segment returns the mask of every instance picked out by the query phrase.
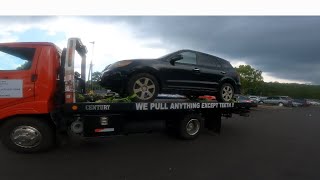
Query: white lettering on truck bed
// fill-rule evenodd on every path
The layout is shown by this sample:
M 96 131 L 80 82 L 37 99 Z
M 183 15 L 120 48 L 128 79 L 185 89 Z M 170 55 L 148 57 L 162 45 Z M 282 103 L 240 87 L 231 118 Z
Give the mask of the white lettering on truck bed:
M 85 109 L 90 111 L 99 110 L 110 110 L 110 105 L 87 105 L 86 104 Z

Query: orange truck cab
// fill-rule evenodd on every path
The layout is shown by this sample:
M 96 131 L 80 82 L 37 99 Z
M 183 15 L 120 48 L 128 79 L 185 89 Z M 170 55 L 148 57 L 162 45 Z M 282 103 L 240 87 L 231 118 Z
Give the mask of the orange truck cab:
M 76 50 L 82 58 L 81 72 L 81 78 L 85 78 L 85 55 L 87 51 L 86 47 L 82 44 L 80 39 L 71 37 L 68 41 L 68 47 L 62 50 L 53 43 L 45 42 L 22 42 L 0 43 L 0 133 L 2 142 L 11 149 L 24 152 L 32 152 L 49 148 L 52 145 L 55 138 L 52 132 L 56 126 L 56 119 L 52 118 L 54 112 L 66 102 L 70 103 L 75 102 L 74 63 L 74 58 Z
M 51 43 L 30 43 L 27 42 L 23 43 L 4 43 L 0 44 L 0 120 L 2 120 L 13 116 L 29 114 L 47 114 L 52 111 L 53 111 L 55 102 L 55 93 L 58 87 L 56 82 L 59 78 L 59 72 L 61 51 L 58 47 Z

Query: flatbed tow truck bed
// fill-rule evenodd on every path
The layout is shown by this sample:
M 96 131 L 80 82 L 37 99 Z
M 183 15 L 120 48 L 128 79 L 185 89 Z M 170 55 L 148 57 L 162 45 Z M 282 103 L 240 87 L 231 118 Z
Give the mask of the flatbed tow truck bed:
M 188 126 L 189 121 L 193 119 L 194 122 L 199 123 L 197 132 L 203 127 L 207 128 L 219 134 L 221 126 L 221 117 L 232 117 L 232 114 L 238 114 L 242 116 L 247 116 L 249 112 L 250 103 L 224 103 L 213 101 L 198 102 L 181 99 L 161 99 L 154 102 L 143 103 L 139 102 L 125 103 L 71 103 L 65 104 L 62 108 L 63 114 L 67 119 L 71 119 L 72 123 L 71 128 L 72 132 L 79 133 L 86 137 L 105 136 L 125 134 L 141 132 L 148 132 L 171 129 L 180 132 L 182 128 Z M 199 134 L 196 132 L 194 137 L 182 137 L 188 139 L 194 138 Z

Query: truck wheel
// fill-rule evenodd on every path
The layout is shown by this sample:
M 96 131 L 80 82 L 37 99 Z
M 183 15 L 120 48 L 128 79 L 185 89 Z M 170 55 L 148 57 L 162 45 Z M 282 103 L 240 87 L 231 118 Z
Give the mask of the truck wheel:
M 231 101 L 234 95 L 234 89 L 232 85 L 228 83 L 223 83 L 225 84 L 222 84 L 219 90 L 218 95 L 217 97 L 218 101 L 223 102 L 227 102 Z
M 13 119 L 9 119 L 1 128 L 1 135 L 2 143 L 9 149 L 18 152 L 26 153 L 39 152 L 47 150 L 53 146 L 55 141 L 55 136 L 54 129 L 45 121 L 40 119 L 27 117 L 18 117 Z
M 159 83 L 158 83 L 156 78 L 153 76 L 147 73 L 141 73 L 139 74 L 133 75 L 130 79 L 128 85 L 128 91 L 130 95 L 135 94 L 135 96 L 136 94 L 135 101 L 144 102 L 152 102 L 157 96 L 159 92 Z
M 202 127 L 203 118 L 199 115 L 193 114 L 189 114 L 191 115 L 187 115 L 180 121 L 179 128 L 179 134 L 182 139 L 195 139 L 199 134 Z

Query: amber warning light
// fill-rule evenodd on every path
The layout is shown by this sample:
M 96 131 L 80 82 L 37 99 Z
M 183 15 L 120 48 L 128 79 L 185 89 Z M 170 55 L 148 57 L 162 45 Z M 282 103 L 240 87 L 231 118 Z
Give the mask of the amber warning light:
M 76 111 L 77 109 L 78 111 L 78 106 L 74 105 L 72 106 L 72 110 Z

